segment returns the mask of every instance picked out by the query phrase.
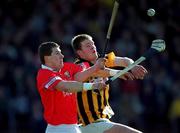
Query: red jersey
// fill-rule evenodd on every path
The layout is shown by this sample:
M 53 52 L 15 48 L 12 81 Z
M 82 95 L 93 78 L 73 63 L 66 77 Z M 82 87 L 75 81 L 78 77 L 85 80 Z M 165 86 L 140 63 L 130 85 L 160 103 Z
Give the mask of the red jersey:
M 63 124 L 76 124 L 77 122 L 77 110 L 76 95 L 75 93 L 71 93 L 60 91 L 54 88 L 57 84 L 63 80 L 69 80 L 67 81 L 73 80 L 74 74 L 75 74 L 80 71 L 81 71 L 81 67 L 72 63 L 64 63 L 64 65 L 62 69 L 58 72 L 54 71 L 50 68 L 46 66 L 42 65 L 42 67 L 43 68 L 39 69 L 37 76 L 37 87 L 40 94 L 42 103 L 44 108 L 44 117 L 48 124 L 56 125 Z

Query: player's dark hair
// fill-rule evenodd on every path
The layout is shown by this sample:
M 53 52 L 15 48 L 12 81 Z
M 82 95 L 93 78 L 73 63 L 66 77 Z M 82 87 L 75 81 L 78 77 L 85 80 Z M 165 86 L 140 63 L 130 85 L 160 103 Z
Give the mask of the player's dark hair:
M 41 43 L 38 49 L 38 53 L 40 58 L 41 63 L 44 64 L 45 64 L 44 56 L 50 56 L 52 52 L 52 49 L 58 47 L 60 47 L 57 43 L 53 42 L 45 42 Z
M 88 39 L 88 40 L 92 40 L 92 37 L 90 35 L 86 34 L 80 34 L 76 36 L 71 40 L 71 45 L 75 53 L 76 53 L 76 51 L 81 49 L 81 42 Z

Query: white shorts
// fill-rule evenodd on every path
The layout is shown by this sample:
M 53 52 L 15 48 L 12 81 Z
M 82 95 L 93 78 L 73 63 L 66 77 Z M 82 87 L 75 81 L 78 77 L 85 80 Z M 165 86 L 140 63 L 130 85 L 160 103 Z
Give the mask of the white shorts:
M 45 133 L 81 133 L 81 132 L 78 125 L 76 124 L 66 124 L 56 125 L 56 126 L 48 124 L 46 129 Z
M 89 124 L 86 126 L 81 126 L 80 128 L 82 133 L 102 133 L 107 130 L 113 127 L 114 125 L 115 124 L 107 119 L 100 119 L 95 122 L 90 124 Z

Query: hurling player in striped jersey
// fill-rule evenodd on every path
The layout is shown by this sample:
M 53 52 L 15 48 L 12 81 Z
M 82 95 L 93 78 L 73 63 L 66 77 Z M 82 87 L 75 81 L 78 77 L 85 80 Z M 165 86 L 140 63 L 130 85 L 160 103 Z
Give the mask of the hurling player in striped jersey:
M 138 133 L 142 132 L 122 124 L 118 123 L 111 122 L 110 119 L 114 113 L 109 104 L 109 87 L 108 85 L 104 87 L 106 88 L 102 88 L 98 90 L 91 90 L 80 92 L 77 93 L 78 113 L 79 118 L 79 122 L 83 124 L 82 125 L 81 129 L 82 133 Z M 99 58 L 98 55 L 95 44 L 91 36 L 86 34 L 79 34 L 72 39 L 71 44 L 75 53 L 77 57 L 76 65 L 77 63 L 78 65 L 83 66 L 84 70 L 88 69 L 88 68 L 93 66 Z M 106 55 L 107 57 L 107 61 L 105 62 L 106 66 L 106 68 L 97 72 L 96 75 L 91 76 L 84 80 L 84 82 L 87 82 L 94 83 L 98 81 L 106 81 L 109 76 L 113 76 L 114 75 L 119 71 L 107 68 L 108 67 L 113 67 L 117 66 L 126 67 L 130 64 L 134 62 L 132 59 L 125 57 L 117 57 L 112 53 L 110 53 Z M 143 79 L 144 77 L 147 73 L 147 71 L 143 66 L 137 65 L 129 72 L 121 77 L 119 78 L 126 79 Z M 79 81 L 83 81 L 81 80 L 75 77 L 75 80 Z M 98 72 L 99 74 L 98 76 L 97 74 Z

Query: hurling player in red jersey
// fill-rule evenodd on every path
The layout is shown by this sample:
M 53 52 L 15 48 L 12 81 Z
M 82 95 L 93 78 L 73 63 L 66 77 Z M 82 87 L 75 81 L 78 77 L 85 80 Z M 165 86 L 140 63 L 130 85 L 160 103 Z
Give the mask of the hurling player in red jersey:
M 77 110 L 76 97 L 76 93 L 72 92 L 77 92 L 90 90 L 98 88 L 101 88 L 106 85 L 102 82 L 94 83 L 83 83 L 74 81 L 74 77 L 78 77 L 80 79 L 86 78 L 94 72 L 99 71 L 97 70 L 103 69 L 104 65 L 104 59 L 99 59 L 96 64 L 89 69 L 85 71 L 81 72 L 83 68 L 73 63 L 64 63 L 63 60 L 64 56 L 61 52 L 60 46 L 56 43 L 52 42 L 45 42 L 40 45 L 38 50 L 40 58 L 42 65 L 38 72 L 37 77 L 37 87 L 40 95 L 44 110 L 44 118 L 48 124 L 46 129 L 46 133 L 81 133 L 77 125 Z

